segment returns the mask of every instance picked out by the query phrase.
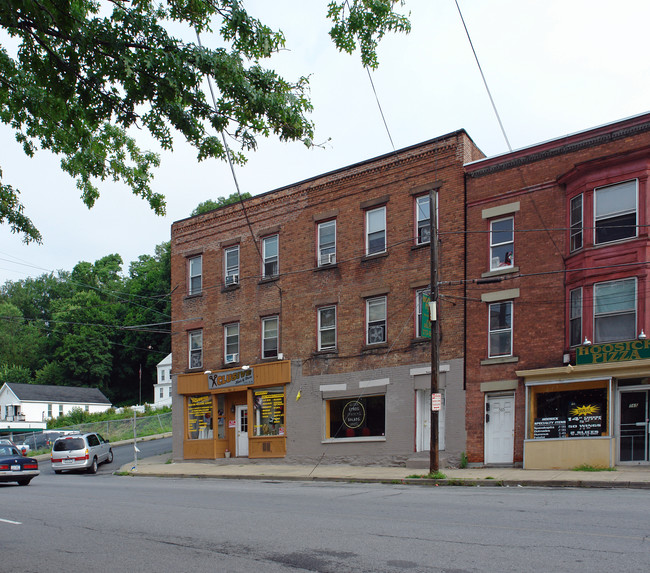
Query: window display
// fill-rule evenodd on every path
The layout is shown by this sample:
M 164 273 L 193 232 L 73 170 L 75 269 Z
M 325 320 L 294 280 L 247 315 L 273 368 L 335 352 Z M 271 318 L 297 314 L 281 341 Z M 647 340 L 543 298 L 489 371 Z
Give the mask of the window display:
M 284 408 L 285 404 L 284 391 L 284 387 L 277 387 L 275 388 L 266 388 L 253 391 L 254 419 L 254 436 L 281 436 L 285 435 Z
M 213 408 L 211 395 L 205 395 L 201 396 L 192 396 L 188 397 L 188 439 L 209 439 L 213 437 Z
M 335 399 L 327 401 L 328 417 L 327 438 L 331 439 L 380 436 L 385 436 L 385 395 L 354 398 Z
M 582 387 L 578 384 L 570 384 L 565 388 L 558 388 L 559 385 L 536 387 L 531 390 L 532 425 L 530 438 L 537 439 L 592 437 L 608 436 L 608 401 L 607 382 L 588 383 Z

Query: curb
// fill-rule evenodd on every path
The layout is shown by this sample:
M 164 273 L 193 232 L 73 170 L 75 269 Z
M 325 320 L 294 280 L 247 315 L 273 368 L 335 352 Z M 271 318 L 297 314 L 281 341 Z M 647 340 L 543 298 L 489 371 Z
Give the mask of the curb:
M 437 487 L 474 487 L 478 488 L 515 487 L 573 488 L 612 489 L 650 489 L 650 483 L 625 481 L 620 482 L 571 480 L 541 481 L 519 480 L 502 480 L 449 478 L 440 480 L 413 478 L 364 478 L 342 477 L 305 476 L 250 475 L 246 474 L 218 475 L 187 473 L 168 473 L 152 472 L 142 473 L 131 471 L 123 473 L 114 472 L 124 477 L 150 477 L 180 479 L 184 478 L 205 479 L 242 480 L 264 481 L 317 482 L 376 483 L 390 485 L 407 485 Z

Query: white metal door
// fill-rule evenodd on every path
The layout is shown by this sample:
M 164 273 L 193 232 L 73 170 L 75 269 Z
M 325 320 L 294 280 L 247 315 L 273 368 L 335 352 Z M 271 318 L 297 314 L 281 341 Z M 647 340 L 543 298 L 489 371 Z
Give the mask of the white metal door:
M 485 464 L 513 464 L 514 440 L 514 396 L 487 396 L 485 410 Z
M 236 457 L 248 457 L 248 406 L 238 405 L 235 412 L 236 418 Z
M 431 440 L 430 430 L 431 418 L 431 408 L 432 406 L 430 390 L 416 390 L 416 451 L 429 451 Z M 445 450 L 445 394 L 442 390 L 442 407 L 438 414 L 438 450 Z

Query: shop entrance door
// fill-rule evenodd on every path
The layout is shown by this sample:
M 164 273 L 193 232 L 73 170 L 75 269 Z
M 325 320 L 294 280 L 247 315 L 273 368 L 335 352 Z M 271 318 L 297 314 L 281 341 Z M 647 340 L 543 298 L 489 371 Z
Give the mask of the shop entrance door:
M 486 464 L 512 464 L 514 459 L 514 396 L 487 396 L 485 410 L 485 438 L 484 453 Z
M 431 433 L 430 429 L 432 405 L 430 390 L 416 390 L 416 451 L 429 451 L 431 442 Z M 442 394 L 442 407 L 438 414 L 438 448 L 440 451 L 445 450 L 445 392 L 443 389 Z
M 649 390 L 640 390 L 621 392 L 620 397 L 620 444 L 619 449 L 621 462 L 631 462 L 646 463 L 650 461 L 649 454 L 649 435 L 650 429 L 649 394 Z
M 236 457 L 248 457 L 248 408 L 244 405 L 237 405 L 235 415 L 236 413 Z

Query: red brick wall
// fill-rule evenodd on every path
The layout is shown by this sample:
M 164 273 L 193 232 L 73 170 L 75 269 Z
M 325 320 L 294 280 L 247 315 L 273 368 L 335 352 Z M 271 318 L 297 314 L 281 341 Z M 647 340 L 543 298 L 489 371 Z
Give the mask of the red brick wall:
M 461 357 L 464 348 L 462 288 L 464 245 L 464 162 L 482 157 L 471 141 L 462 131 L 253 198 L 244 203 L 256 239 L 270 231 L 279 231 L 279 280 L 260 284 L 260 260 L 240 205 L 234 205 L 175 223 L 172 228 L 172 255 L 173 373 L 187 371 L 187 331 L 202 326 L 204 333 L 204 369 L 216 370 L 223 367 L 223 321 L 239 321 L 241 365 L 261 362 L 260 316 L 280 313 L 280 351 L 289 359 L 304 359 L 304 374 L 334 373 L 430 361 L 430 343 L 414 340 L 415 289 L 429 284 L 429 247 L 414 247 L 414 193 L 440 185 L 441 275 L 457 284 L 441 289 L 441 294 L 454 296 L 441 300 L 443 338 L 442 359 Z M 365 203 L 386 196 L 388 256 L 365 260 Z M 365 346 L 365 303 L 363 295 L 374 291 L 388 294 L 387 344 L 375 350 Z M 316 218 L 335 215 L 337 222 L 337 265 L 328 269 L 316 269 Z M 338 353 L 317 354 L 317 306 L 336 303 L 338 314 Z M 223 291 L 223 247 L 237 238 L 240 242 L 240 288 Z M 203 294 L 198 297 L 187 298 L 186 256 L 198 252 L 203 252 Z
M 502 283 L 479 285 L 469 281 L 466 290 L 467 301 L 466 402 L 467 453 L 470 462 L 484 462 L 484 393 L 479 389 L 482 382 L 517 380 L 516 370 L 563 366 L 563 355 L 567 350 L 565 308 L 565 259 L 568 255 L 567 208 L 565 187 L 557 181 L 585 162 L 597 163 L 603 159 L 624 161 L 626 153 L 650 145 L 649 116 L 645 117 L 594 130 L 467 166 L 467 279 L 480 279 L 489 269 L 489 220 L 481 218 L 484 209 L 516 202 L 520 202 L 520 210 L 514 213 L 515 228 L 514 265 L 519 268 L 519 272 L 502 275 Z M 488 304 L 481 301 L 481 294 L 516 288 L 520 289 L 520 297 L 513 299 L 513 356 L 518 357 L 518 362 L 481 364 L 488 356 Z M 525 428 L 525 394 L 522 379 L 516 393 L 514 461 L 522 462 Z M 631 128 L 628 136 L 618 137 L 624 128 Z

